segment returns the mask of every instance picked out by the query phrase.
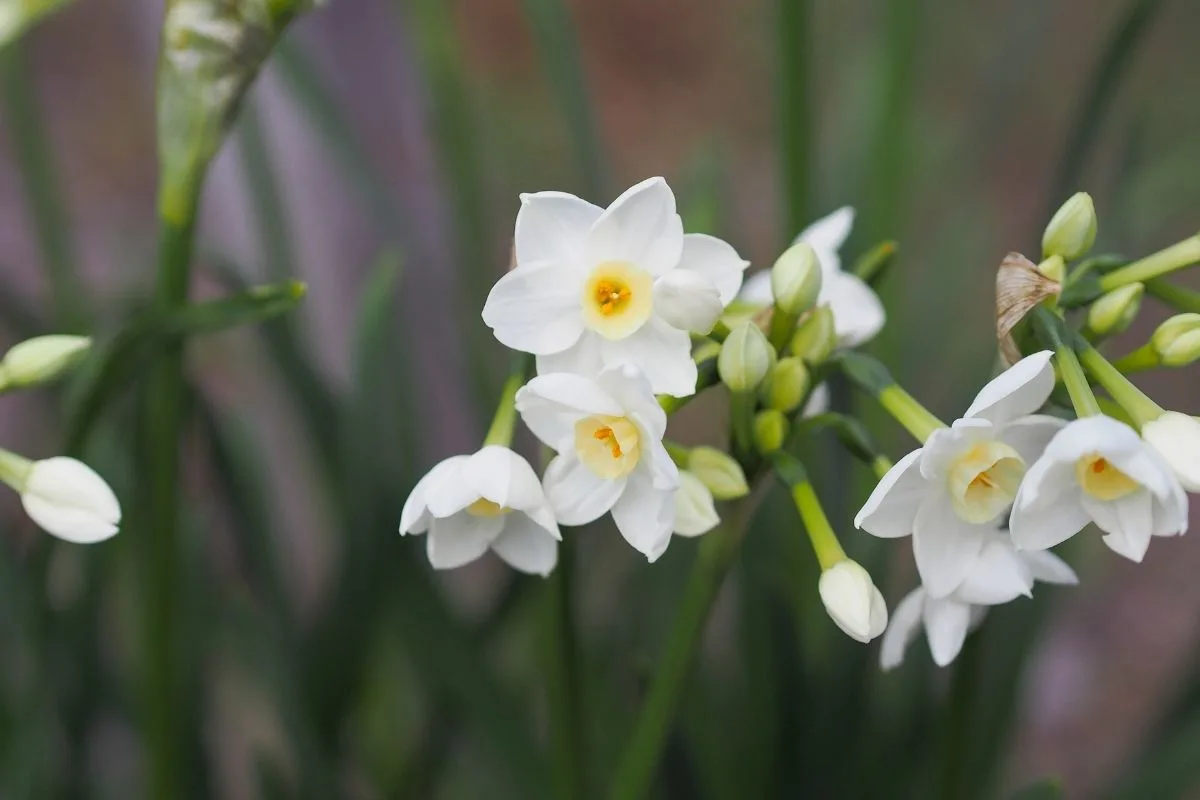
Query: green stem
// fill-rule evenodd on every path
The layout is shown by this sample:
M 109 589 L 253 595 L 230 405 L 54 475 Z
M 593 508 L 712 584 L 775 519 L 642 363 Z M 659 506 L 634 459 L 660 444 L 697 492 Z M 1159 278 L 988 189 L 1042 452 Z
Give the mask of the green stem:
M 1034 309 L 1032 321 L 1036 332 L 1043 343 L 1054 349 L 1059 374 L 1064 385 L 1068 392 L 1077 415 L 1081 417 L 1097 415 L 1101 412 L 1094 393 L 1081 366 L 1074 347 L 1068 342 L 1062 319 L 1045 307 L 1041 306 Z
M 23 492 L 29 473 L 33 466 L 33 462 L 15 453 L 0 448 L 0 482 L 4 483 L 19 493 Z
M 790 242 L 806 225 L 810 215 L 812 118 L 812 95 L 809 77 L 810 39 L 810 4 L 805 0 L 778 0 L 777 21 L 779 52 L 778 90 L 780 121 L 780 155 L 782 163 L 784 198 L 784 238 Z
M 731 430 L 735 455 L 744 465 L 755 451 L 754 438 L 754 423 L 756 396 L 755 391 L 744 391 L 742 392 L 731 392 Z
M 495 414 L 484 441 L 484 446 L 499 445 L 507 447 L 511 445 L 515 426 L 516 413 L 515 402 L 515 394 L 525 383 L 532 358 L 524 356 L 517 358 L 517 364 L 503 386 Z
M 879 393 L 878 399 L 882 407 L 913 436 L 923 444 L 934 431 L 948 426 L 926 409 L 908 393 L 897 385 L 892 385 Z
M 737 554 L 750 520 L 754 499 L 752 495 L 731 504 L 721 526 L 703 537 L 655 674 L 634 730 L 627 742 L 618 763 L 608 796 L 612 800 L 637 800 L 647 794 L 686 684 L 709 614 L 725 576 Z
M 664 440 L 663 444 L 673 462 L 681 469 L 686 468 L 690 458 L 690 450 L 686 447 L 675 442 Z
M 1100 288 L 1106 292 L 1131 283 L 1148 281 L 1200 262 L 1200 233 L 1107 274 L 1098 279 Z
M 1200 292 L 1175 285 L 1162 278 L 1157 278 L 1145 282 L 1146 291 L 1180 312 L 1200 313 Z
M 847 558 L 825 513 L 805 468 L 800 460 L 781 449 L 770 454 L 771 464 L 778 480 L 788 488 L 822 570 L 827 570 Z
M 1127 378 L 1096 349 L 1089 345 L 1079 350 L 1079 360 L 1092 376 L 1132 418 L 1138 428 L 1156 419 L 1164 413 L 1164 409 L 1143 392 Z
M 578 648 L 575 636 L 573 604 L 573 543 L 569 533 L 560 546 L 558 566 L 547 579 L 546 648 L 549 658 L 546 678 L 550 724 L 551 760 L 556 796 L 565 800 L 581 800 L 585 795 L 584 745 L 581 708 Z
M 61 196 L 48 133 L 34 92 L 30 74 L 25 67 L 23 50 L 19 41 L 10 44 L 0 58 L 4 81 L 4 120 L 13 149 L 13 161 L 20 174 L 23 189 L 34 226 L 54 302 L 55 313 L 60 329 L 66 332 L 82 330 L 85 324 L 84 294 L 80 288 L 74 268 L 70 228 Z
M 1157 352 L 1152 343 L 1149 342 L 1113 362 L 1113 367 L 1126 374 L 1154 369 L 1160 365 L 1160 360 Z

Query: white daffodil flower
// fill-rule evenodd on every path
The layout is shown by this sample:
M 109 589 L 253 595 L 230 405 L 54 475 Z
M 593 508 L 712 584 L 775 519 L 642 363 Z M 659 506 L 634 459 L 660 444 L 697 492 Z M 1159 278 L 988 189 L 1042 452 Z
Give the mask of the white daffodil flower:
M 1143 438 L 1171 467 L 1184 489 L 1190 492 L 1200 492 L 1200 420 L 1180 412 L 1167 411 L 1154 420 L 1145 424 L 1142 429 Z
M 1018 552 L 1008 535 L 993 531 L 986 535 L 984 544 L 959 587 L 947 597 L 932 598 L 923 586 L 911 591 L 894 609 L 889 626 L 883 637 L 880 657 L 883 670 L 891 670 L 902 662 L 905 651 L 923 625 L 934 662 L 945 667 L 956 658 L 968 632 L 981 622 L 987 606 L 1003 604 L 1030 594 L 1034 581 L 1073 586 L 1079 582 L 1074 572 L 1065 562 L 1049 551 Z
M 716 511 L 713 494 L 696 475 L 686 470 L 681 470 L 679 474 L 680 484 L 675 494 L 675 514 L 674 533 L 687 537 L 695 537 L 707 532 L 719 524 L 720 519 Z
M 1187 496 L 1168 463 L 1128 425 L 1106 416 L 1090 416 L 1071 422 L 1049 441 L 1042 456 L 1029 469 L 1017 495 L 1010 522 L 1014 543 L 1023 550 L 1044 550 L 1065 541 L 1092 522 L 1105 533 L 1103 541 L 1118 554 L 1139 563 L 1144 557 L 1152 536 L 1173 536 L 1185 533 L 1188 523 Z
M 515 231 L 515 267 L 494 286 L 483 309 L 483 318 L 499 341 L 512 349 L 536 355 L 538 374 L 567 373 L 594 376 L 604 368 L 631 362 L 648 375 L 655 392 L 681 396 L 694 394 L 696 378 L 689 331 L 706 333 L 737 294 L 747 263 L 723 240 L 700 234 L 684 234 L 673 193 L 662 178 L 650 178 L 627 190 L 605 210 L 564 192 L 543 192 L 522 195 Z
M 1047 442 L 1066 423 L 1053 417 L 1032 414 L 1046 402 L 1055 383 L 1050 350 L 1028 356 L 987 384 L 955 425 L 935 431 L 923 446 L 904 457 L 884 476 L 856 517 L 855 526 L 881 538 L 895 538 L 912 534 L 915 559 L 925 589 L 934 598 L 945 597 L 959 587 L 986 540 L 1015 499 L 1028 465 L 1039 457 Z
M 854 274 L 842 271 L 839 251 L 850 233 L 854 219 L 854 208 L 843 207 L 809 226 L 795 240 L 808 243 L 814 249 L 822 269 L 822 282 L 817 301 L 818 305 L 826 305 L 832 310 L 839 347 L 848 348 L 863 344 L 872 339 L 882 328 L 887 317 L 878 295 L 864 282 Z M 770 270 L 764 270 L 747 279 L 738 298 L 742 302 L 757 306 L 771 305 L 774 301 L 771 285 Z
M 823 571 L 818 582 L 819 593 L 828 614 L 842 631 L 857 641 L 866 643 L 883 633 L 888 621 L 887 607 L 881 594 L 874 584 L 870 574 L 858 563 L 849 559 L 843 559 L 833 566 Z
M 543 479 L 546 495 L 560 524 L 583 525 L 610 511 L 620 533 L 636 549 L 653 562 L 667 549 L 675 524 L 675 493 L 680 484 L 679 472 L 662 443 L 667 417 L 655 398 L 650 382 L 636 366 L 628 364 L 603 370 L 595 379 L 564 373 L 537 376 L 516 393 L 516 407 L 527 427 L 543 442 L 558 453 L 548 467 Z
M 454 569 L 476 560 L 490 549 L 513 568 L 529 574 L 548 575 L 556 565 L 558 544 L 561 538 L 555 519 L 536 474 L 528 462 L 507 447 L 490 445 L 471 455 L 459 455 L 443 460 L 419 480 L 404 505 L 400 525 L 401 535 L 427 533 L 427 555 L 434 569 Z

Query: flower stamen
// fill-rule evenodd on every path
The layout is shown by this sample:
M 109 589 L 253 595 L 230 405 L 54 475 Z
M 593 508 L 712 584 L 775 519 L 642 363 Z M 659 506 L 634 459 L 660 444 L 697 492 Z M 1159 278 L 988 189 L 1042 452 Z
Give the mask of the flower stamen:
M 1141 485 L 1114 466 L 1100 454 L 1092 454 L 1081 458 L 1076 463 L 1076 478 L 1082 489 L 1090 495 L 1098 499 L 1108 501 L 1119 499 L 1139 489 Z

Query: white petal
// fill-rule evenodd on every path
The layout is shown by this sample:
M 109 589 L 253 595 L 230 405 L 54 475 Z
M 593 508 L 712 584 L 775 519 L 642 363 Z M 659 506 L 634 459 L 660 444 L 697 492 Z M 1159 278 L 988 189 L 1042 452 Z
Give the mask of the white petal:
M 685 234 L 679 267 L 684 270 L 692 271 L 708 279 L 718 290 L 722 306 L 728 305 L 737 296 L 743 280 L 743 273 L 750 263 L 740 257 L 731 245 L 720 239 L 704 234 Z M 768 276 L 767 285 L 768 294 L 770 285 Z M 766 305 L 772 301 L 768 298 Z
M 500 278 L 490 292 L 482 313 L 483 320 L 502 344 L 514 350 L 542 355 L 561 352 L 576 343 L 584 329 L 581 305 L 582 280 L 572 272 L 552 263 L 536 262 L 510 271 Z
M 1067 491 L 1053 494 L 1045 493 L 1039 499 L 1043 502 L 1025 502 L 1025 497 L 1031 494 L 1026 488 L 1036 477 L 1031 469 L 1027 474 L 1018 493 L 1010 519 L 1010 533 L 1016 546 L 1022 551 L 1037 551 L 1046 550 L 1065 541 L 1081 531 L 1091 519 L 1082 506 L 1080 490 L 1075 486 Z M 1066 469 L 1059 469 L 1060 474 L 1065 473 Z
M 675 503 L 676 507 L 674 533 L 689 537 L 698 536 L 714 528 L 720 521 L 716 511 L 712 494 L 696 476 L 689 472 L 683 471 L 679 473 L 680 487 L 675 493 Z
M 1077 575 L 1065 561 L 1053 553 L 1048 551 L 1021 552 L 1020 556 L 1030 570 L 1033 577 L 1038 581 L 1054 584 L 1065 585 L 1077 585 L 1079 581 Z
M 893 538 L 906 536 L 912 533 L 914 521 L 922 499 L 931 490 L 919 467 L 922 450 L 918 449 L 909 453 L 892 467 L 879 482 L 864 505 L 859 511 L 854 520 L 855 527 L 882 538 Z
M 1030 596 L 1033 582 L 1033 576 L 1028 566 L 1018 553 L 1007 535 L 994 534 L 987 537 L 978 557 L 970 568 L 964 581 L 954 593 L 955 598 L 966 603 L 982 605 L 995 605 L 1009 602 L 1020 596 Z
M 997 425 L 1002 425 L 1016 418 L 1032 414 L 1043 406 L 1053 390 L 1055 382 L 1054 372 L 1050 362 L 1053 353 L 1048 350 L 1032 354 L 1022 359 L 988 383 L 978 394 L 963 417 L 978 417 L 987 419 Z
M 924 620 L 928 642 L 934 661 L 940 666 L 946 666 L 956 658 L 962 647 L 970 623 L 971 609 L 970 605 L 946 598 L 946 599 L 927 599 L 924 608 Z
M 613 480 L 601 479 L 572 454 L 558 455 L 550 462 L 544 476 L 544 487 L 547 498 L 559 523 L 565 525 L 581 525 L 595 520 L 611 509 L 624 490 L 626 482 L 624 478 Z
M 884 632 L 881 644 L 880 657 L 881 668 L 886 671 L 899 666 L 903 660 L 904 652 L 914 639 L 919 631 L 925 599 L 925 593 L 921 588 L 917 588 L 904 597 L 892 612 L 890 623 Z
M 823 413 L 830 408 L 831 401 L 829 389 L 827 383 L 821 383 L 813 389 L 802 411 L 802 418 L 810 418 Z
M 1032 415 L 1019 418 L 1005 425 L 1000 432 L 1000 439 L 1014 448 L 1028 467 L 1035 463 L 1041 456 L 1049 442 L 1067 423 L 1065 420 L 1047 415 Z
M 680 471 L 669 455 L 664 445 L 658 441 L 651 441 L 642 444 L 641 460 L 639 467 L 645 469 L 651 484 L 654 488 L 663 491 L 673 491 L 679 488 L 680 482 Z
M 607 368 L 623 364 L 632 364 L 637 367 L 649 378 L 654 393 L 663 393 L 678 397 L 689 396 L 695 393 L 697 370 L 691 355 L 691 341 L 687 332 L 675 329 L 653 317 L 634 334 L 618 341 L 601 341 L 601 353 Z
M 462 479 L 482 497 L 505 508 L 522 510 L 538 508 L 545 500 L 540 481 L 530 464 L 522 457 L 507 447 L 492 445 L 483 448 L 468 459 L 462 470 Z
M 673 328 L 707 335 L 720 317 L 724 307 L 717 289 L 706 277 L 694 272 L 681 269 L 672 269 L 655 280 L 653 288 L 654 314 Z
M 682 221 L 677 213 L 674 195 L 661 176 L 643 181 L 627 190 L 606 209 L 592 227 L 588 240 L 587 253 L 589 263 L 597 264 L 609 261 L 627 262 L 657 277 L 675 266 L 680 262 L 683 245 Z
M 428 510 L 427 496 L 431 488 L 437 486 L 450 475 L 458 477 L 462 466 L 470 456 L 458 455 L 439 462 L 417 482 L 406 501 L 401 514 L 400 534 L 420 534 L 427 530 L 432 516 Z
M 655 489 L 647 476 L 640 474 L 642 470 L 640 466 L 630 476 L 620 497 L 612 507 L 612 515 L 618 529 L 627 542 L 653 562 L 665 551 L 673 529 L 675 513 L 674 492 Z
M 471 457 L 467 456 L 456 456 L 441 462 L 430 474 L 437 473 L 436 478 L 430 480 L 425 490 L 425 501 L 430 515 L 434 518 L 446 518 L 457 514 L 479 499 L 481 495 L 463 476 L 463 471 Z
M 521 207 L 517 215 L 514 246 L 518 265 L 536 261 L 544 261 L 581 270 L 585 268 L 585 248 L 590 229 L 602 213 L 602 209 L 573 195 L 560 192 L 547 191 L 521 195 Z
M 765 269 L 759 271 L 747 278 L 738 294 L 738 300 L 751 305 L 762 306 L 768 306 L 773 304 L 774 300 L 770 277 L 770 269 Z
M 1102 539 L 1113 551 L 1135 562 L 1141 562 L 1148 548 L 1152 535 L 1153 520 L 1152 513 L 1152 498 L 1149 492 L 1143 489 L 1116 500 L 1102 501 L 1083 493 L 1082 506 L 1098 527 L 1107 534 Z
M 582 418 L 593 415 L 622 416 L 622 406 L 598 386 L 595 381 L 579 375 L 560 373 L 538 375 L 517 391 L 515 398 L 516 408 L 526 426 L 545 444 L 556 449 L 573 440 L 575 423 Z
M 820 596 L 829 616 L 842 631 L 857 641 L 865 643 L 876 637 L 886 627 L 887 615 L 886 605 L 867 571 L 859 563 L 845 559 L 821 573 L 818 585 Z
M 942 598 L 960 586 L 982 549 L 985 533 L 991 531 L 990 527 L 969 524 L 961 520 L 953 509 L 947 494 L 937 493 L 927 497 L 918 510 L 914 523 L 913 534 L 914 556 L 922 582 L 931 597 Z
M 593 332 L 585 330 L 574 345 L 558 353 L 536 356 L 536 370 L 538 375 L 547 375 L 557 373 L 569 373 L 593 378 L 605 368 L 601 353 L 602 337 Z
M 48 533 L 66 541 L 82 544 L 97 543 L 116 535 L 121 517 L 119 502 L 109 486 L 98 474 L 84 463 L 70 457 L 55 457 L 34 462 L 26 479 L 26 484 L 21 499 L 26 512 L 35 523 Z
M 811 245 L 821 257 L 828 253 L 836 255 L 847 239 L 852 229 L 855 213 L 852 207 L 846 206 L 839 209 L 812 224 L 799 234 L 796 241 L 803 241 Z M 823 264 L 826 270 L 833 271 L 840 270 L 840 263 Z
M 502 516 L 478 517 L 464 512 L 447 518 L 436 518 L 431 522 L 427 538 L 427 555 L 431 565 L 436 569 L 454 569 L 476 560 L 486 552 L 491 542 L 499 534 L 504 522 Z
M 557 562 L 558 540 L 547 532 L 542 526 L 521 512 L 515 512 L 506 516 L 502 531 L 491 544 L 492 550 L 513 568 L 525 573 L 546 576 L 553 570 Z
M 990 422 L 982 419 L 963 419 L 956 420 L 950 428 L 943 428 L 936 430 L 929 436 L 922 449 L 921 472 L 929 481 L 944 481 L 954 461 L 974 443 L 994 438 L 996 431 Z
M 1191 492 L 1200 492 L 1200 421 L 1187 415 L 1176 412 L 1167 412 L 1142 427 L 1142 435 L 1146 442 L 1159 453 L 1170 466 L 1185 489 Z
M 654 395 L 653 388 L 646 374 L 632 364 L 627 363 L 604 369 L 596 377 L 597 384 L 621 406 L 626 416 L 635 416 L 643 422 L 652 439 L 661 440 L 666 430 L 667 420 L 666 414 Z
M 834 326 L 839 346 L 845 348 L 857 347 L 874 338 L 886 323 L 886 312 L 877 294 L 863 281 L 852 273 L 837 272 L 824 278 L 818 303 L 828 305 L 834 316 Z

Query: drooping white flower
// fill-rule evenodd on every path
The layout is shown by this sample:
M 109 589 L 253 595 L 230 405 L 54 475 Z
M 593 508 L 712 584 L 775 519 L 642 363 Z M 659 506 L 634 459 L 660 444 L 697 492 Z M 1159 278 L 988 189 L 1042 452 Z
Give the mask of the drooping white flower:
M 968 632 L 982 620 L 988 606 L 1007 603 L 1022 595 L 1029 596 L 1035 580 L 1053 584 L 1074 585 L 1079 581 L 1074 572 L 1065 562 L 1049 551 L 1018 552 L 1007 535 L 993 531 L 986 535 L 984 544 L 959 587 L 947 597 L 934 598 L 921 586 L 911 592 L 895 607 L 890 624 L 883 637 L 880 656 L 882 669 L 890 670 L 902 662 L 905 651 L 923 626 L 935 664 L 946 666 L 956 658 Z
M 637 367 L 628 364 L 603 370 L 594 379 L 567 373 L 540 375 L 516 392 L 516 407 L 527 427 L 558 454 L 551 462 L 543 478 L 546 495 L 560 524 L 583 525 L 610 511 L 621 536 L 653 562 L 667 549 L 676 520 L 675 493 L 680 484 L 679 472 L 662 443 L 667 417 L 655 398 L 649 381 Z
M 23 485 L 14 485 L 20 493 L 23 507 L 36 524 L 50 534 L 67 541 L 84 544 L 96 543 L 110 538 L 118 532 L 121 513 L 119 502 L 106 482 L 86 464 L 69 457 L 55 457 L 31 463 L 24 477 Z
M 688 331 L 707 332 L 740 288 L 746 263 L 725 241 L 702 234 L 684 234 L 673 193 L 662 178 L 650 178 L 627 190 L 605 210 L 564 192 L 543 192 L 522 195 L 515 231 L 515 267 L 494 286 L 483 309 L 483 318 L 500 342 L 513 349 L 536 354 L 538 374 L 569 372 L 593 377 L 604 368 L 630 362 L 648 375 L 655 392 L 687 397 L 695 392 L 696 370 Z
M 1014 543 L 1023 550 L 1044 550 L 1065 541 L 1092 522 L 1105 533 L 1103 541 L 1118 554 L 1140 563 L 1153 536 L 1176 536 L 1187 531 L 1188 507 L 1185 492 L 1167 462 L 1128 425 L 1100 414 L 1071 422 L 1050 440 L 1042 456 L 1029 469 L 1017 495 L 1010 522 Z
M 686 470 L 681 470 L 679 474 L 680 484 L 675 494 L 675 514 L 674 533 L 687 537 L 695 537 L 707 532 L 719 524 L 720 519 L 716 511 L 713 494 L 696 475 Z
M 1142 437 L 1171 467 L 1184 489 L 1190 492 L 1200 492 L 1200 420 L 1182 413 L 1168 411 L 1142 427 Z
M 830 568 L 823 571 L 818 582 L 819 593 L 828 614 L 842 631 L 857 641 L 867 643 L 883 632 L 887 625 L 888 616 L 886 604 L 870 575 L 861 565 L 851 559 L 844 559 Z
M 854 208 L 843 207 L 809 226 L 795 240 L 808 243 L 816 253 L 822 269 L 822 284 L 817 303 L 831 308 L 839 346 L 847 348 L 861 345 L 873 338 L 883 327 L 886 317 L 881 301 L 872 289 L 857 276 L 842 270 L 839 251 L 851 231 L 854 219 Z M 738 299 L 752 305 L 765 306 L 773 303 L 770 270 L 765 270 L 747 278 Z
M 855 526 L 879 537 L 890 538 L 913 535 L 914 557 L 924 586 L 931 597 L 943 598 L 959 587 L 986 540 L 1014 500 L 1028 466 L 1040 456 L 1047 442 L 1066 423 L 1053 417 L 1032 414 L 1044 404 L 1055 384 L 1048 350 L 1028 356 L 985 385 L 965 414 L 950 427 L 936 430 L 924 445 L 903 458 L 884 476 L 856 517 Z
M 490 549 L 513 568 L 529 574 L 548 575 L 556 565 L 558 544 L 561 538 L 555 519 L 536 474 L 527 461 L 507 447 L 491 444 L 471 455 L 459 455 L 443 460 L 418 481 L 402 509 L 400 534 L 427 534 L 427 556 L 435 569 L 454 569 L 478 559 Z

